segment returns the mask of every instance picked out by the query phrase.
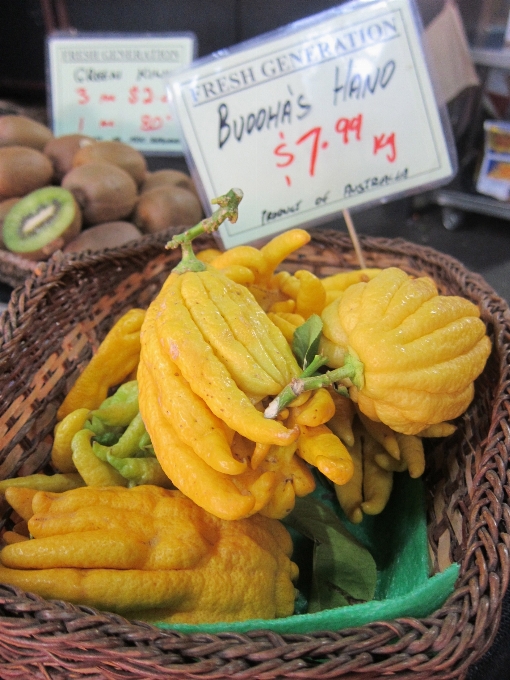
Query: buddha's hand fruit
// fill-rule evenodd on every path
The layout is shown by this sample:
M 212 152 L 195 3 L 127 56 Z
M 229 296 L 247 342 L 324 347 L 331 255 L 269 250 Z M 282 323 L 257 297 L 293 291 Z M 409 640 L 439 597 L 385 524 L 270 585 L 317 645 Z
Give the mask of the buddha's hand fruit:
M 133 308 L 123 315 L 114 325 L 100 344 L 98 349 L 76 381 L 59 408 L 57 415 L 59 421 L 77 409 L 97 409 L 107 397 L 109 389 L 125 381 L 130 374 L 138 365 L 140 354 L 140 331 L 145 314 L 143 309 Z
M 393 267 L 382 271 L 369 281 L 352 285 L 333 304 L 333 314 L 326 308 L 324 315 L 327 320 L 323 332 L 330 335 L 328 339 L 358 359 L 363 364 L 363 382 L 360 389 L 350 387 L 350 395 L 363 413 L 373 420 L 383 422 L 394 430 L 409 435 L 419 433 L 429 426 L 456 418 L 466 410 L 474 395 L 474 380 L 481 374 L 491 350 L 491 344 L 477 306 L 463 297 L 440 295 L 434 282 L 428 277 L 412 278 L 400 269 Z
M 288 427 L 281 421 L 265 419 L 259 405 L 267 396 L 277 394 L 285 384 L 297 376 L 300 369 L 284 336 L 258 304 L 248 289 L 229 278 L 221 271 L 196 259 L 191 249 L 191 240 L 197 234 L 213 230 L 227 217 L 233 222 L 237 217 L 237 205 L 243 195 L 238 190 L 233 190 L 216 201 L 221 207 L 214 215 L 192 229 L 174 238 L 169 246 L 182 245 L 184 258 L 169 276 L 156 299 L 150 305 L 142 327 L 140 364 L 138 371 L 140 411 L 158 459 L 167 475 L 178 488 L 204 507 L 223 518 L 237 519 L 254 513 L 266 505 L 279 480 L 274 470 L 247 470 L 249 454 L 240 456 L 232 452 L 233 438 L 238 435 L 250 442 L 253 449 L 258 445 L 284 447 L 293 444 L 299 436 L 299 427 Z
M 415 435 L 431 425 L 456 418 L 466 410 L 474 397 L 474 381 L 483 370 L 491 349 L 491 343 L 477 306 L 463 297 L 439 294 L 433 280 L 427 277 L 412 278 L 401 270 L 393 267 L 383 271 L 367 283 L 358 283 L 345 291 L 338 306 L 338 324 L 345 337 L 347 350 L 356 354 L 364 365 L 364 385 L 360 391 L 352 390 L 352 395 L 362 412 L 373 420 L 379 420 L 398 432 Z
M 265 416 L 272 419 L 285 408 L 295 396 L 306 391 L 333 384 L 349 395 L 363 413 L 373 421 L 384 423 L 397 432 L 409 435 L 420 434 L 439 424 L 456 418 L 466 410 L 474 396 L 474 381 L 482 372 L 491 350 L 491 343 L 477 306 L 463 297 L 441 295 L 430 277 L 412 278 L 399 268 L 392 267 L 381 271 L 370 280 L 351 285 L 323 310 L 321 317 L 323 342 L 319 344 L 320 352 L 297 380 L 290 383 L 265 409 Z M 333 369 L 322 374 L 313 373 L 316 368 L 326 365 Z
M 221 520 L 203 510 L 178 491 L 146 485 L 129 489 L 115 487 L 99 489 L 85 487 L 61 494 L 38 492 L 32 498 L 32 515 L 28 521 L 31 539 L 5 546 L 0 554 L 0 580 L 39 594 L 44 598 L 59 599 L 118 612 L 130 617 L 155 621 L 195 623 L 289 616 L 293 613 L 297 567 L 290 559 L 292 544 L 289 534 L 280 522 L 259 515 L 235 522 Z

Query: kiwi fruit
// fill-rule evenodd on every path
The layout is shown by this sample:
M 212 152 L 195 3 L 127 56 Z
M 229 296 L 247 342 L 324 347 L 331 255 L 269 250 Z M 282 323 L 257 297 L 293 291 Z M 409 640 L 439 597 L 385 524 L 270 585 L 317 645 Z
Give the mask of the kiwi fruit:
M 41 260 L 46 259 L 55 251 L 62 248 L 79 233 L 82 223 L 82 218 L 80 210 L 72 194 L 68 191 L 60 187 L 49 186 L 33 191 L 18 201 L 6 215 L 3 226 L 3 239 L 7 249 L 31 260 Z
M 54 136 L 52 131 L 47 126 L 24 115 L 12 115 L 8 115 L 0 116 L 0 146 L 27 146 L 42 151 L 46 143 Z
M 0 248 L 5 248 L 5 245 L 3 241 L 3 225 L 6 216 L 13 206 L 21 199 L 19 198 L 11 198 L 0 202 Z
M 140 194 L 159 186 L 177 186 L 181 188 L 187 189 L 198 196 L 195 185 L 191 177 L 185 173 L 181 171 L 173 169 L 162 169 L 151 172 L 148 172 L 145 179 L 140 188 Z
M 131 175 L 138 186 L 143 182 L 147 171 L 147 163 L 145 158 L 142 153 L 129 145 L 123 142 L 112 140 L 106 140 L 102 141 L 95 141 L 91 143 L 84 143 L 76 153 L 73 159 L 73 166 L 75 167 L 92 162 L 100 162 L 104 161 L 119 166 Z
M 64 175 L 72 169 L 74 156 L 84 143 L 94 142 L 94 138 L 78 133 L 74 133 L 51 138 L 44 147 L 43 152 L 50 159 L 53 164 L 54 170 L 54 177 L 57 182 L 60 182 Z
M 201 204 L 195 194 L 178 186 L 159 186 L 142 193 L 139 198 L 133 216 L 133 223 L 144 232 L 153 233 L 175 226 L 191 226 L 196 224 L 202 219 L 203 215 Z
M 82 252 L 88 250 L 96 252 L 109 248 L 115 248 L 142 237 L 140 230 L 132 223 L 125 221 L 111 221 L 113 222 L 102 223 L 85 229 L 76 237 L 65 246 L 64 252 Z
M 53 176 L 53 166 L 49 158 L 39 151 L 28 146 L 12 146 L 0 147 L 0 200 L 15 197 L 19 197 L 50 184 Z
M 82 210 L 84 221 L 90 225 L 108 221 L 121 220 L 130 215 L 136 203 L 138 195 L 136 183 L 130 174 L 116 165 L 102 161 L 100 162 L 92 162 L 75 167 L 68 172 L 62 179 L 61 186 L 72 193 L 80 206 Z

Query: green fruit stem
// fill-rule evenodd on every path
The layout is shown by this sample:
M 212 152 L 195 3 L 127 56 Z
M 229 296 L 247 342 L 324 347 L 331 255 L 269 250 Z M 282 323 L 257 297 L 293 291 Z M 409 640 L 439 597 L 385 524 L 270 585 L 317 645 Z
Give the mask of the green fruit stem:
M 324 357 L 318 356 L 308 365 L 298 378 L 294 378 L 270 403 L 264 411 L 264 418 L 273 419 L 295 399 L 304 392 L 346 381 L 361 389 L 363 382 L 363 364 L 359 359 L 346 352 L 343 366 L 321 374 L 311 375 L 327 361 Z
M 212 215 L 184 232 L 173 237 L 165 246 L 168 249 L 174 249 L 180 246 L 182 251 L 182 257 L 180 263 L 172 270 L 178 273 L 189 271 L 197 272 L 206 270 L 206 265 L 197 258 L 192 247 L 192 241 L 197 237 L 203 234 L 210 234 L 216 231 L 223 222 L 227 219 L 232 223 L 236 222 L 238 218 L 238 206 L 243 197 L 242 189 L 234 188 L 225 194 L 211 200 L 211 203 L 220 206 Z

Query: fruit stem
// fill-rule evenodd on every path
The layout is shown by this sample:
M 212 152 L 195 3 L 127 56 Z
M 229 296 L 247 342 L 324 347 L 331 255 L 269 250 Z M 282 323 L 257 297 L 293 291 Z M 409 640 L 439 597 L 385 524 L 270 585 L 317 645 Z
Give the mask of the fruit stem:
M 273 419 L 297 397 L 305 391 L 313 390 L 328 386 L 343 381 L 347 381 L 361 389 L 363 382 L 363 364 L 359 359 L 346 352 L 344 366 L 316 375 L 310 375 L 317 368 L 325 362 L 322 357 L 317 356 L 297 378 L 292 379 L 290 383 L 284 387 L 282 391 L 273 399 L 264 411 L 264 418 Z
M 175 235 L 165 246 L 168 249 L 174 249 L 180 246 L 182 251 L 182 257 L 180 263 L 172 270 L 178 273 L 182 273 L 188 271 L 205 271 L 206 265 L 197 258 L 192 247 L 192 241 L 197 237 L 203 234 L 210 234 L 216 231 L 223 222 L 227 219 L 232 223 L 236 222 L 238 218 L 238 206 L 243 197 L 242 189 L 234 188 L 225 194 L 211 200 L 211 203 L 220 206 L 209 218 L 204 218 L 201 222 L 180 234 Z

